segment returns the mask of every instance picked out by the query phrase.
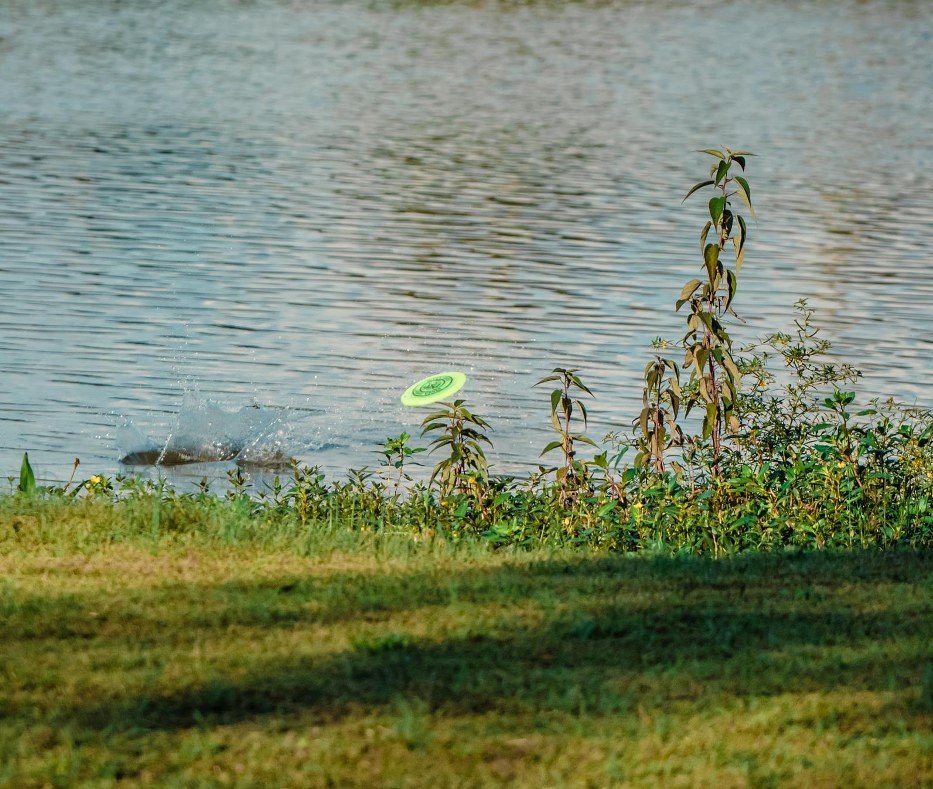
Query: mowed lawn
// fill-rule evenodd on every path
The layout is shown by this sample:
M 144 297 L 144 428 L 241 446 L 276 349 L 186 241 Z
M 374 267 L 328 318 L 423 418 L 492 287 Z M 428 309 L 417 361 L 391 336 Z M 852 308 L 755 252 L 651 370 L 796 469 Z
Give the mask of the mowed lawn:
M 302 557 L 285 550 L 175 538 L 145 544 L 5 545 L 0 560 L 0 786 L 533 786 L 933 786 L 933 553 L 755 555 L 725 560 L 615 557 L 582 553 L 496 553 L 481 547 L 452 547 L 400 538 L 359 536 L 320 541 L 315 554 Z

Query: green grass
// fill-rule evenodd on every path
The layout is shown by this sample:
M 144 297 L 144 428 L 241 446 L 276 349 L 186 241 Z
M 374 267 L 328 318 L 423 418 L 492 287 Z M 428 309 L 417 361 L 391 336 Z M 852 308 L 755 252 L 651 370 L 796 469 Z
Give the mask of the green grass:
M 729 559 L 614 556 L 584 551 L 494 551 L 486 544 L 319 528 L 299 548 L 274 537 L 274 523 L 232 537 L 233 509 L 196 528 L 151 529 L 151 521 L 120 533 L 117 508 L 50 502 L 0 514 L 0 785 L 23 786 L 715 786 L 918 786 L 933 784 L 933 553 L 908 551 L 747 554 Z

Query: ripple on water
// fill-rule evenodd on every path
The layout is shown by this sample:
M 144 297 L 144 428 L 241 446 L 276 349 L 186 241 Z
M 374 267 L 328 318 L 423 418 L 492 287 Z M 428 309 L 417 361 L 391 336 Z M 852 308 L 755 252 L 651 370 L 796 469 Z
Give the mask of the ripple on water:
M 409 382 L 440 368 L 463 368 L 472 379 L 464 393 L 494 424 L 498 469 L 527 469 L 547 439 L 547 397 L 530 385 L 556 365 L 579 366 L 594 390 L 593 435 L 630 422 L 640 398 L 639 378 L 652 336 L 680 337 L 682 319 L 671 308 L 682 283 L 695 269 L 702 201 L 679 204 L 685 189 L 703 173 L 695 148 L 734 142 L 759 152 L 749 174 L 758 209 L 737 304 L 747 324 L 735 333 L 743 341 L 791 324 L 793 301 L 808 297 L 839 352 L 865 368 L 865 390 L 930 404 L 933 205 L 929 139 L 933 131 L 931 6 L 906 2 L 809 4 L 656 2 L 387 4 L 354 2 L 218 4 L 55 4 L 11 0 L 0 26 L 0 279 L 6 300 L 0 319 L 0 464 L 14 470 L 24 449 L 48 477 L 66 478 L 75 454 L 95 471 L 116 470 L 121 448 L 116 429 L 126 418 L 162 441 L 184 411 L 184 392 L 196 391 L 230 414 L 255 404 L 311 411 L 291 436 L 297 455 L 335 471 L 377 461 L 374 448 L 388 436 L 417 429 L 421 413 L 403 409 L 397 397 Z M 726 23 L 747 47 L 726 108 L 712 112 L 721 83 L 707 44 Z

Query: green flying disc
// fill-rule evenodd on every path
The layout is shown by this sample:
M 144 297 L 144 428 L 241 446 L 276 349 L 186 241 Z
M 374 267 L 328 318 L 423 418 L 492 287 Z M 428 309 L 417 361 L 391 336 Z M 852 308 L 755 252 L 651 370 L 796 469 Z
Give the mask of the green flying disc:
M 446 372 L 433 375 L 417 382 L 407 389 L 401 397 L 401 402 L 408 406 L 416 406 L 433 403 L 455 393 L 461 389 L 466 381 L 466 374 L 459 372 Z

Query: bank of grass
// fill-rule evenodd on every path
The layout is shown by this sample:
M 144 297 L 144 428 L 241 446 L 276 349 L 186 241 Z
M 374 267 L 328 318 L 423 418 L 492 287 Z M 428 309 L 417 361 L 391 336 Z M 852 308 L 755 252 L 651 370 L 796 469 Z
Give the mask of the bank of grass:
M 364 532 L 338 523 L 314 526 L 298 546 L 294 532 L 220 502 L 184 527 L 96 501 L 6 501 L 0 514 L 0 784 L 16 786 L 610 786 L 919 786 L 933 783 L 933 556 L 930 551 L 749 553 L 727 559 L 617 555 L 577 549 L 499 549 L 479 538 L 443 539 L 434 534 Z

